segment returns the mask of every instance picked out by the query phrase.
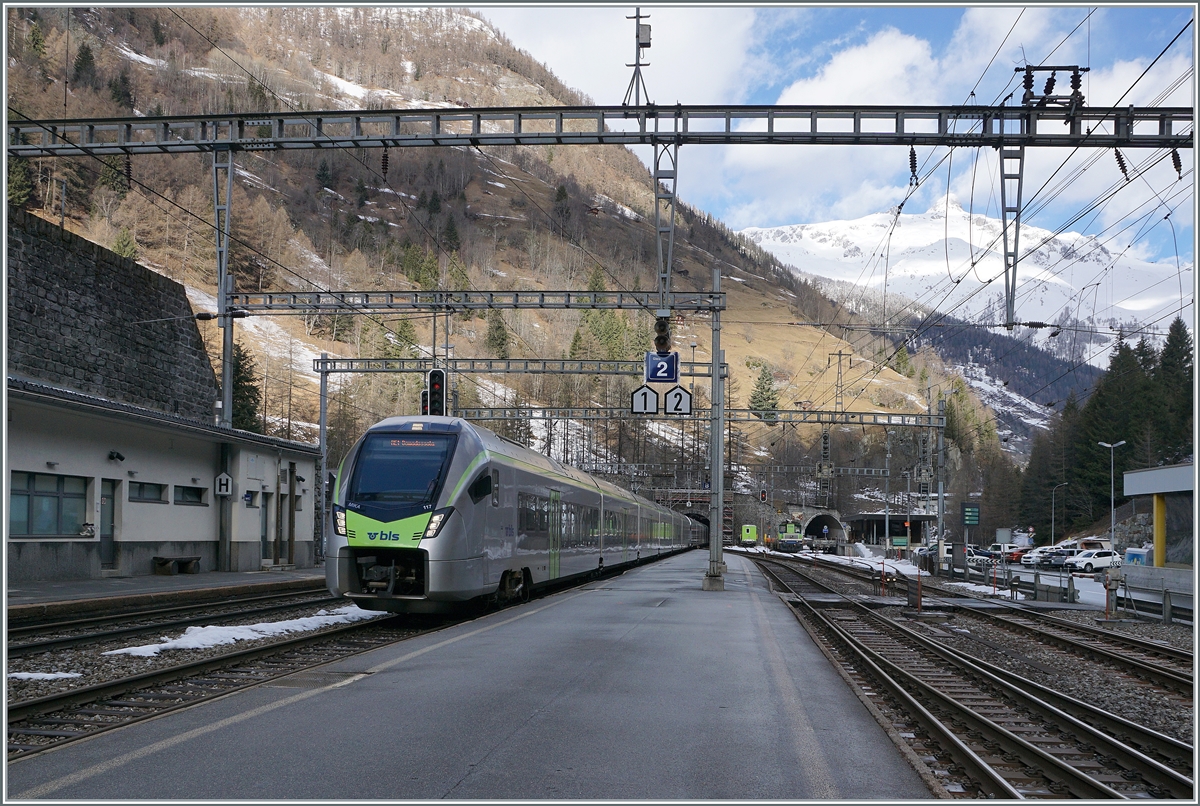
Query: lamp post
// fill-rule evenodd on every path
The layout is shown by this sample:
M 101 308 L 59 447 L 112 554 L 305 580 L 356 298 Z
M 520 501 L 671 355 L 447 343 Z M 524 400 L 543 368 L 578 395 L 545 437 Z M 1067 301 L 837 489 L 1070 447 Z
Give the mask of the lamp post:
M 1127 443 L 1123 440 L 1114 444 L 1110 444 L 1103 442 L 1098 442 L 1099 446 L 1110 448 L 1110 507 L 1111 515 L 1110 538 L 1110 548 L 1115 542 L 1115 448 Z
M 1070 483 L 1064 482 L 1054 486 L 1052 490 L 1052 520 L 1051 539 L 1050 544 L 1051 546 L 1055 545 L 1055 497 L 1056 491 L 1059 487 L 1066 486 Z

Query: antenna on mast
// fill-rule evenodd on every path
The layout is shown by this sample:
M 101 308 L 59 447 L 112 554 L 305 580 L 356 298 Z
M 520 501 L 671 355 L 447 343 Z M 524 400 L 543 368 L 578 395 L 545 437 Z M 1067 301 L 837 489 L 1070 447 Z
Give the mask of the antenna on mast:
M 651 25 L 640 22 L 644 19 L 649 19 L 649 15 L 640 15 L 640 7 L 635 9 L 635 16 L 625 18 L 635 20 L 635 63 L 625 65 L 635 69 L 622 103 L 623 106 L 628 106 L 632 95 L 634 106 L 640 106 L 642 95 L 646 95 L 646 104 L 650 103 L 648 92 L 642 75 L 641 68 L 650 64 L 642 62 L 642 51 L 651 47 Z

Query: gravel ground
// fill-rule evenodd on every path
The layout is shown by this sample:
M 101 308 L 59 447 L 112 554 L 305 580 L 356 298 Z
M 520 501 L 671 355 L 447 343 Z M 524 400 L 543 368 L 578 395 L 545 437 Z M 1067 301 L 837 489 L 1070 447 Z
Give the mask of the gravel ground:
M 1067 694 L 1185 742 L 1194 743 L 1194 701 L 1162 692 L 1154 686 L 1124 674 L 1103 663 L 1089 663 L 1069 652 L 1031 641 L 1028 637 L 997 628 L 988 622 L 960 613 L 941 626 L 907 620 L 902 616 L 903 607 L 881 609 L 879 613 L 905 621 L 949 646 L 1011 671 L 1047 687 Z M 1194 629 L 1189 625 L 1144 620 L 1110 625 L 1113 629 L 1147 640 L 1159 641 L 1191 650 L 1195 643 Z M 840 592 L 849 594 L 870 592 L 869 583 L 857 582 L 834 572 L 818 570 L 811 575 Z M 1051 615 L 1095 627 L 1098 612 L 1089 610 L 1057 610 Z M 981 642 L 975 636 L 1002 647 L 997 650 Z
M 1072 653 L 1032 641 L 1026 636 L 998 628 L 986 621 L 960 613 L 939 626 L 909 620 L 909 625 L 934 637 L 945 645 L 1009 670 L 1033 681 L 1185 742 L 1192 743 L 1194 726 L 1192 700 L 1168 694 L 1153 685 L 1118 671 L 1106 664 L 1088 662 Z M 878 611 L 888 617 L 904 620 L 899 608 Z M 982 642 L 974 636 L 1004 648 L 997 649 Z
M 8 660 L 7 672 L 80 673 L 80 677 L 37 680 L 7 679 L 7 697 L 9 702 L 18 702 L 85 687 L 185 663 L 193 662 L 255 647 L 296 636 L 301 633 L 251 640 L 240 640 L 235 643 L 199 649 L 173 649 L 154 656 L 104 655 L 106 651 L 127 647 L 148 645 L 181 635 L 185 629 L 175 628 L 158 636 L 152 633 L 125 638 L 109 642 L 62 649 Z M 269 620 L 276 621 L 315 615 L 324 607 L 309 607 L 290 613 L 272 615 Z M 264 623 L 262 615 L 238 620 L 220 620 L 221 626 Z M 334 625 L 308 634 L 316 634 L 338 628 L 344 625 Z

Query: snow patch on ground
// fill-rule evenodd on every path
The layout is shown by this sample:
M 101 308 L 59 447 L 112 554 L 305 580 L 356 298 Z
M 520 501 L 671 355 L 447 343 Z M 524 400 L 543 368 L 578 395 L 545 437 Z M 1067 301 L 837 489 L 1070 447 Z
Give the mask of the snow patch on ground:
M 74 678 L 82 677 L 82 673 L 68 672 L 36 673 L 32 672 L 12 672 L 7 674 L 7 677 L 22 680 L 48 680 Z
M 131 49 L 126 45 L 118 45 L 117 50 L 120 55 L 129 60 L 142 64 L 158 68 L 165 68 L 168 66 L 167 62 L 137 53 Z
M 124 648 L 103 653 L 107 655 L 123 654 L 140 657 L 156 656 L 162 651 L 178 649 L 203 649 L 248 640 L 253 640 L 315 630 L 330 626 L 377 618 L 388 614 L 362 610 L 355 605 L 348 605 L 331 611 L 321 610 L 313 616 L 276 622 L 268 622 L 250 625 L 189 627 L 179 638 L 165 639 L 158 643 Z

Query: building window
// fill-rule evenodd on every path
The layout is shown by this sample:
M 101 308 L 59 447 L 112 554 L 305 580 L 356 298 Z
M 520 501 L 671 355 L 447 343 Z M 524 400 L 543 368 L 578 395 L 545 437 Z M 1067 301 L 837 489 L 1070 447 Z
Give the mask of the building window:
M 166 485 L 162 484 L 139 482 L 129 482 L 129 502 L 143 502 L 166 503 L 164 493 L 166 489 Z
M 205 488 L 193 487 L 179 485 L 175 485 L 174 490 L 174 503 L 178 505 L 183 505 L 202 506 L 206 505 L 204 500 Z
M 10 521 L 10 534 L 16 536 L 79 536 L 85 521 L 87 480 L 83 477 L 15 472 L 11 475 Z
M 302 504 L 303 498 L 302 494 L 297 493 L 294 497 L 294 511 L 302 511 Z

